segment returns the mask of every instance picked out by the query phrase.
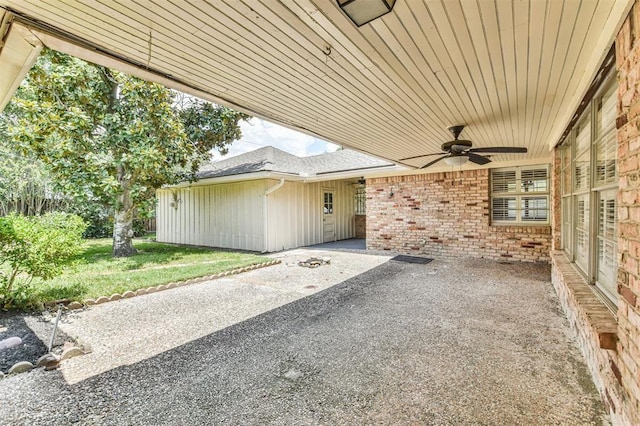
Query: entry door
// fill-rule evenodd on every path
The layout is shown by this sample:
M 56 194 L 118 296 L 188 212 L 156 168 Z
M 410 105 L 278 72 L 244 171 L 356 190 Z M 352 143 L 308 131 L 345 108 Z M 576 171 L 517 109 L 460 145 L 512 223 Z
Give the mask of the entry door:
M 334 192 L 330 190 L 323 190 L 323 242 L 336 241 L 335 222 L 334 209 Z

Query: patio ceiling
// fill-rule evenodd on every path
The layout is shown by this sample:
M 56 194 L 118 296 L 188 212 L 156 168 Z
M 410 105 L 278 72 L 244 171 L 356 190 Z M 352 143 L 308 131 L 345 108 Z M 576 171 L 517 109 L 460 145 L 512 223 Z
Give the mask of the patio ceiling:
M 332 0 L 237 0 L 233 1 L 159 0 L 80 1 L 70 0 L 0 0 L 0 6 L 12 12 L 12 25 L 27 27 L 46 46 L 128 71 L 342 145 L 397 162 L 402 158 L 439 151 L 441 142 L 452 139 L 445 127 L 462 122 L 468 125 L 461 137 L 473 140 L 475 147 L 500 145 L 528 147 L 528 155 L 494 155 L 494 165 L 549 158 L 549 147 L 557 142 L 611 46 L 618 30 L 633 1 L 629 0 L 580 0 L 464 1 L 398 0 L 392 12 L 357 29 Z M 423 159 L 403 163 L 420 167 Z

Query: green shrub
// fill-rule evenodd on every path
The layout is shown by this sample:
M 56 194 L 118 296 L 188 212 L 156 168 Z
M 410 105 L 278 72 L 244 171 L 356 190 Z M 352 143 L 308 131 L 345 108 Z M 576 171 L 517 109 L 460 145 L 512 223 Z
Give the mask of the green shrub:
M 0 280 L 0 305 L 5 308 L 16 307 L 28 307 L 36 302 L 33 298 L 34 291 L 30 286 L 34 276 L 47 280 L 52 278 L 62 273 L 64 266 L 69 265 L 80 251 L 82 243 L 82 235 L 86 227 L 85 222 L 78 216 L 71 214 L 55 212 L 46 214 L 42 216 L 28 217 L 14 214 L 0 218 L 0 265 L 1 269 Z
M 84 238 L 108 238 L 112 237 L 113 231 L 113 216 L 111 210 L 95 202 L 91 201 L 86 203 L 76 202 L 71 209 L 70 212 L 78 215 L 88 224 L 83 235 Z

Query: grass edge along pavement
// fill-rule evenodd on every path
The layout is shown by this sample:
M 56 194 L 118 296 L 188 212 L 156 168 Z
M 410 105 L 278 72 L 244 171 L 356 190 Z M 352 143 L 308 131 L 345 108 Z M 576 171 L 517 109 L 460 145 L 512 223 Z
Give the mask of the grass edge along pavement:
M 272 259 L 257 254 L 219 249 L 189 247 L 146 241 L 140 241 L 135 244 L 140 254 L 127 258 L 112 258 L 111 253 L 111 239 L 106 239 L 85 241 L 86 247 L 76 260 L 77 265 L 67 270 L 62 276 L 47 281 L 33 280 L 33 290 L 40 302 L 49 305 L 64 299 L 65 303 L 97 300 L 112 295 L 114 299 L 147 293 L 216 278 L 274 264 Z
M 127 291 L 122 294 L 116 293 L 110 296 L 101 296 L 96 299 L 87 299 L 82 302 L 72 302 L 66 305 L 67 309 L 73 310 L 82 308 L 86 306 L 90 306 L 132 297 L 144 295 L 179 287 L 211 280 L 241 273 L 274 265 L 281 263 L 281 260 L 277 259 L 261 263 L 217 274 L 197 277 L 184 281 L 174 282 L 166 284 L 144 288 L 134 291 Z

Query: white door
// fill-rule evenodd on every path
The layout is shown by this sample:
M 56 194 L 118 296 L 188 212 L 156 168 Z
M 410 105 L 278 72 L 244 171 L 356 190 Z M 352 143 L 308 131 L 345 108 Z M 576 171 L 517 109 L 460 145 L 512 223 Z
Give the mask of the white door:
M 334 211 L 334 195 L 333 191 L 329 190 L 323 190 L 323 242 L 336 241 L 335 222 Z

